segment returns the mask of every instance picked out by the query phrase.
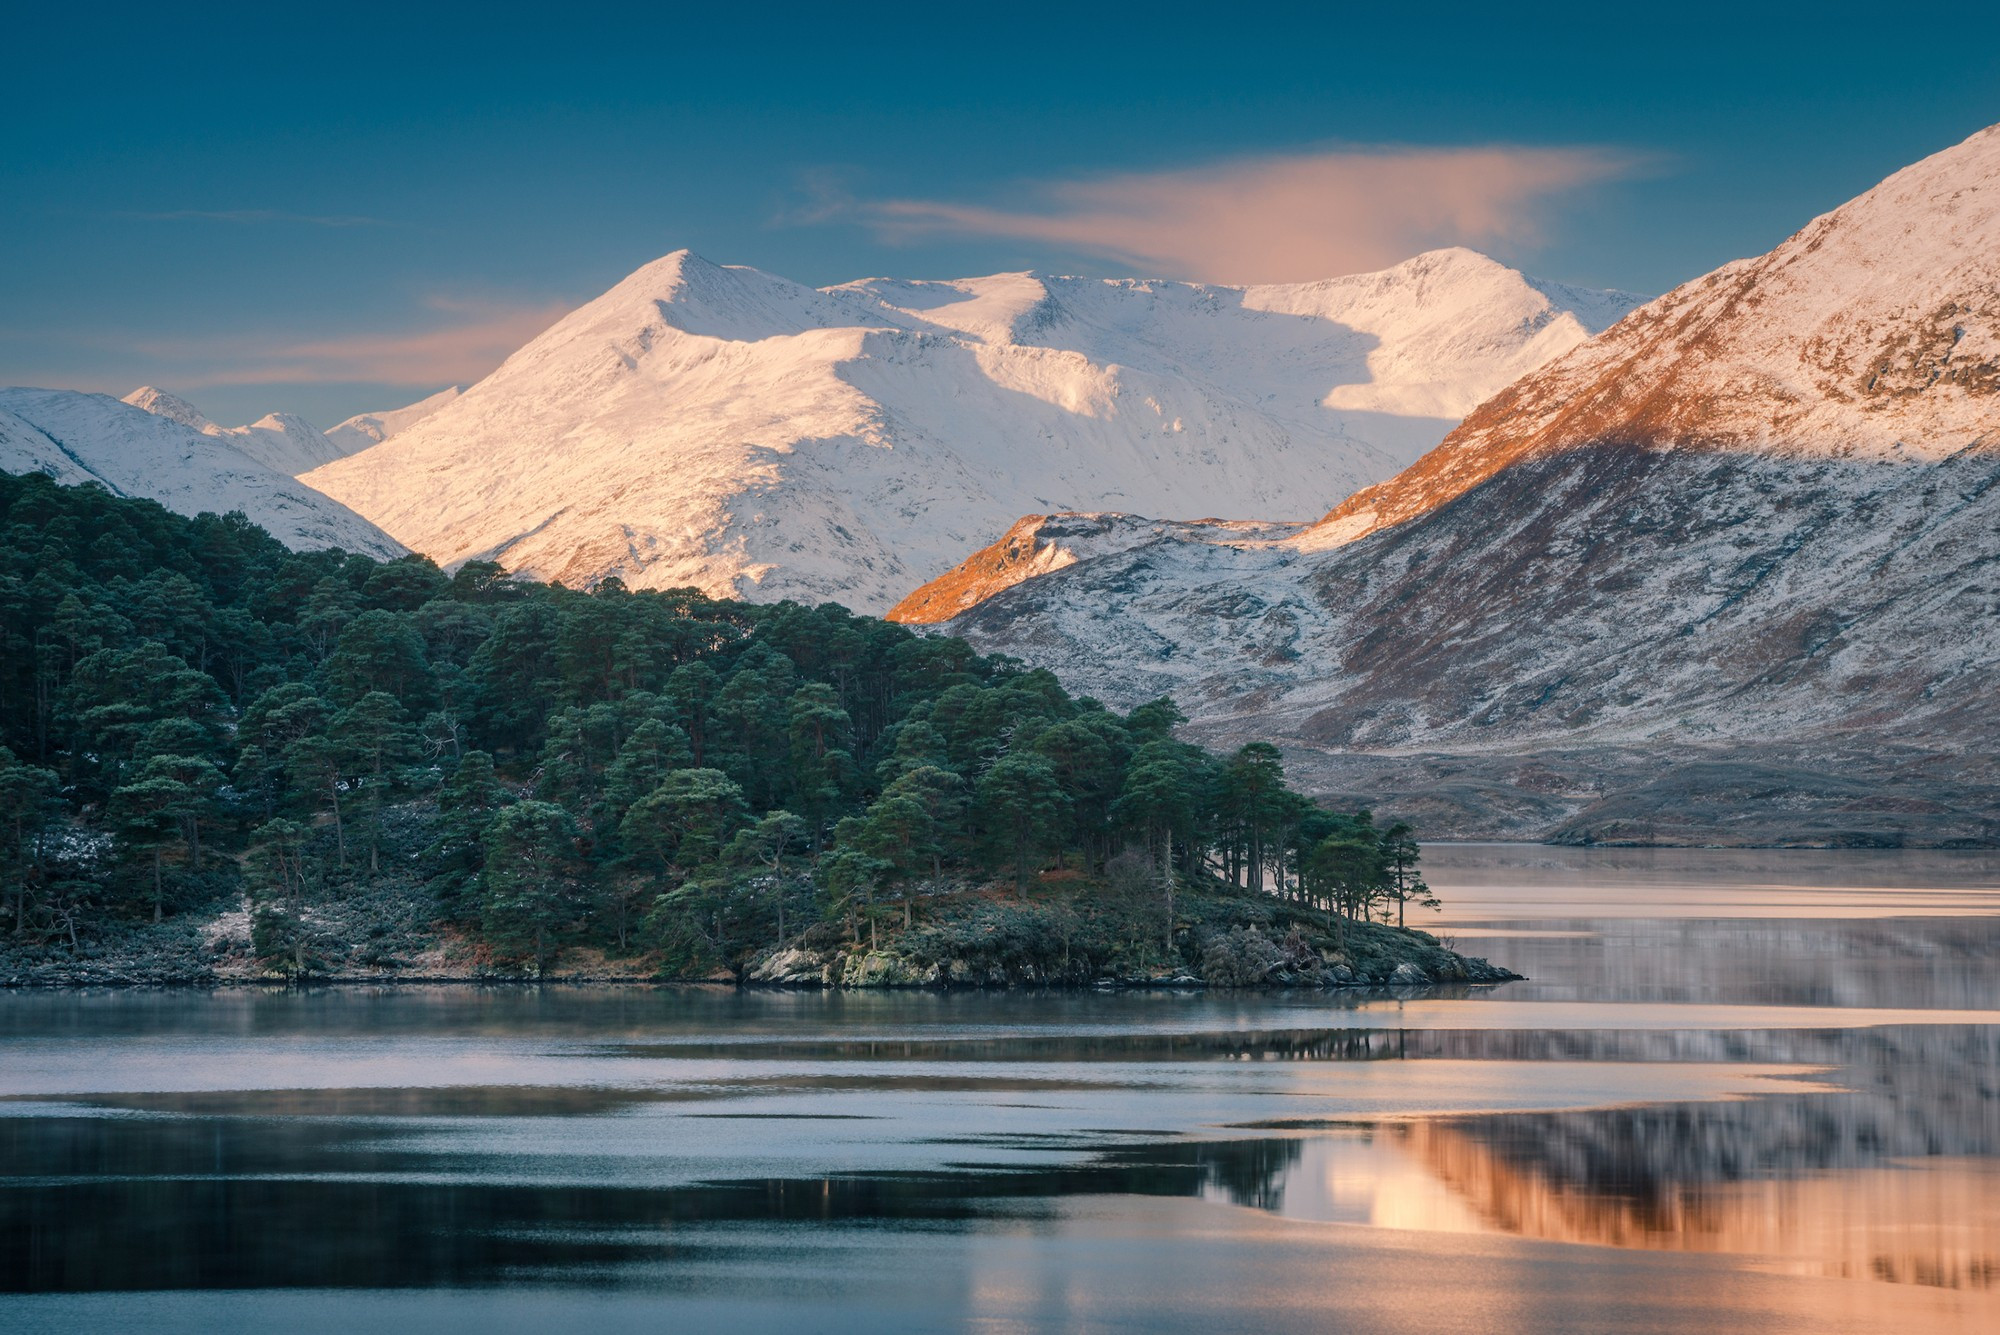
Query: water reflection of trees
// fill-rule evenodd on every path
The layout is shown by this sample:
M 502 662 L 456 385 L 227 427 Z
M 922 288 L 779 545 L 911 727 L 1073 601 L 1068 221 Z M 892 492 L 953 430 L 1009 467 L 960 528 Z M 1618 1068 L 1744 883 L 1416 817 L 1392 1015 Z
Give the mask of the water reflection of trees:
M 972 1229 L 987 1219 L 1032 1220 L 1057 1198 L 1082 1195 L 1221 1195 L 1243 1205 L 1274 1209 L 1282 1194 L 1282 1174 L 1300 1158 L 1297 1141 L 1173 1141 L 1120 1148 L 1068 1163 L 708 1182 L 662 1189 L 580 1181 L 544 1186 L 452 1175 L 450 1158 L 382 1142 L 366 1122 L 254 1116 L 0 1117 L 0 1292 L 302 1287 L 396 1288 L 499 1283 L 559 1274 L 572 1283 L 618 1283 L 694 1258 L 756 1261 L 758 1249 L 794 1246 L 790 1234 L 744 1226 L 899 1221 L 930 1229 Z M 985 1147 L 1018 1151 L 1052 1147 L 994 1137 Z

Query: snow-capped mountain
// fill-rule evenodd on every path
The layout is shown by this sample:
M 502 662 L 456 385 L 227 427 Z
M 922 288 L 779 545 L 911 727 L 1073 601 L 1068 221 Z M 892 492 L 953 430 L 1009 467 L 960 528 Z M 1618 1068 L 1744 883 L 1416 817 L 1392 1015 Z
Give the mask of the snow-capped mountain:
M 365 440 L 355 445 L 339 444 L 297 416 L 286 413 L 272 413 L 247 426 L 228 428 L 218 426 L 187 401 L 153 386 L 144 386 L 123 398 L 125 403 L 230 443 L 257 462 L 293 477 L 339 459 L 374 442 Z
M 306 479 L 442 563 L 487 556 L 527 575 L 581 584 L 614 574 L 633 587 L 693 586 L 760 599 L 837 600 L 878 613 L 973 549 L 998 539 L 1021 513 L 1083 508 L 1302 520 L 1417 457 L 1483 397 L 1603 328 L 1639 299 L 1536 282 L 1470 251 L 1447 249 L 1377 273 L 1296 286 L 1242 288 L 1013 274 L 936 283 L 873 279 L 821 290 L 679 252 L 644 267 L 531 342 L 484 381 L 366 454 L 313 471 Z
M 1036 550 L 1015 553 L 1015 564 L 1061 566 L 999 591 L 945 626 L 981 646 L 1055 669 L 1071 688 L 1123 704 L 1170 692 L 1216 740 L 1277 737 L 1332 784 L 1355 782 L 1357 754 L 1427 770 L 1430 793 L 1487 787 L 1543 814 L 1514 833 L 1546 833 L 1611 801 L 1588 793 L 1593 765 L 1640 747 L 1650 762 L 1618 782 L 1655 783 L 1673 759 L 1726 756 L 1704 781 L 1658 797 L 1688 802 L 1753 770 L 1773 793 L 1804 782 L 1829 796 L 1812 818 L 1830 839 L 1873 837 L 1927 822 L 1940 839 L 2000 837 L 1989 756 L 2000 731 L 2000 126 L 1899 173 L 1759 258 L 1732 264 L 1674 291 L 1488 401 L 1418 463 L 1292 536 L 1255 538 L 1125 520 L 1117 529 L 1146 537 L 1065 562 Z M 1897 790 L 1925 764 L 1954 782 Z M 1556 768 L 1523 761 L 1559 748 L 1571 754 Z M 1845 758 L 1869 756 L 1866 783 Z M 1508 788 L 1524 772 L 1542 789 Z
M 1889 177 L 1875 188 L 1814 221 L 1770 253 L 1723 267 L 1649 304 L 1612 330 L 1485 402 L 1440 448 L 1389 482 L 1351 497 L 1331 513 L 1312 541 L 1343 541 L 1431 510 L 1519 460 L 1605 442 L 1641 446 L 1752 450 L 1801 458 L 1931 460 L 2000 438 L 2000 131 L 1997 125 Z
M 142 386 L 124 397 L 123 402 L 206 434 L 218 435 L 223 430 L 186 400 L 153 386 Z
M 400 409 L 354 415 L 324 433 L 345 455 L 355 453 L 387 440 L 431 416 L 457 398 L 463 392 L 460 387 L 452 386 Z
M 189 415 L 206 423 L 191 407 L 169 395 L 158 395 L 152 411 L 104 395 L 29 388 L 0 388 L 0 471 L 43 472 L 66 484 L 96 482 L 118 495 L 151 498 L 181 515 L 239 510 L 293 549 L 337 548 L 386 558 L 404 553 L 402 545 L 350 510 L 260 459 L 248 445 L 264 438 L 204 429 L 185 420 Z

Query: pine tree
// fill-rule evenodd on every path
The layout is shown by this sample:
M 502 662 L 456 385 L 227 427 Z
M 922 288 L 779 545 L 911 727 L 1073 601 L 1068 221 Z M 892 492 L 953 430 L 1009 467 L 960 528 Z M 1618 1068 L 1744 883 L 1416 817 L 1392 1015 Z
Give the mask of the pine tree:
M 579 913 L 575 854 L 576 826 L 567 812 L 555 804 L 531 800 L 508 806 L 497 815 L 486 830 L 481 925 L 486 936 L 502 954 L 529 957 L 539 978 L 545 975 L 554 958 L 557 941 Z
M 11 751 L 0 746 L 0 835 L 4 835 L 4 845 L 0 845 L 0 881 L 12 889 L 13 932 L 18 935 L 25 930 L 31 879 L 38 867 L 41 835 L 58 818 L 60 780 L 55 771 L 19 762 Z
M 1017 891 L 1025 897 L 1037 854 L 1046 846 L 1065 813 L 1065 796 L 1048 762 L 1035 755 L 1008 754 L 995 761 L 980 778 L 976 786 L 977 800 L 999 843 L 1012 855 Z
M 623 844 L 654 867 L 663 888 L 674 869 L 687 870 L 714 860 L 750 813 L 741 788 L 726 774 L 711 768 L 672 770 L 655 790 L 629 808 L 619 828 Z
M 360 811 L 368 841 L 368 870 L 371 877 L 379 874 L 379 853 L 383 810 L 390 796 L 403 780 L 403 769 L 414 756 L 418 739 L 398 698 L 384 691 L 370 691 L 334 717 L 332 726 L 349 773 L 360 786 Z
M 433 888 L 446 918 L 468 917 L 471 896 L 484 865 L 486 831 L 506 804 L 507 795 L 497 779 L 491 756 L 484 751 L 469 751 L 441 784 L 438 796 L 438 817 L 433 840 L 426 852 Z

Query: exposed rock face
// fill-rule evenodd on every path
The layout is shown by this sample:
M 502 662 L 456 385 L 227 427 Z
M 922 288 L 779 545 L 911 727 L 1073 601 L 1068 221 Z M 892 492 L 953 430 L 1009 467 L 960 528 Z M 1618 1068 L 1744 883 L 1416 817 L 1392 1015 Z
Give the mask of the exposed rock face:
M 1241 540 L 1266 541 L 1291 534 L 1303 527 L 1297 524 L 1210 520 L 1183 523 L 1152 521 L 1136 516 L 1111 513 L 1064 513 L 1028 516 L 1017 522 L 999 541 L 979 551 L 951 571 L 912 592 L 885 614 L 887 620 L 916 624 L 940 623 L 1019 583 L 1075 564 L 1079 560 L 1131 549 L 1165 536 L 1217 541 Z
M 1752 843 L 2000 840 L 1989 756 L 2000 741 L 2000 199 L 2000 130 L 1989 130 L 1896 176 L 1759 259 L 1731 265 L 1638 311 L 1604 335 L 1493 398 L 1420 462 L 1289 539 L 1245 542 L 1160 525 L 1145 543 L 1079 561 L 998 593 L 946 625 L 977 644 L 1055 669 L 1071 689 L 1123 705 L 1171 693 L 1210 741 L 1280 740 L 1329 792 L 1414 791 L 1406 773 L 1460 758 L 1488 788 L 1485 817 L 1429 833 L 1637 837 L 1686 784 L 1643 794 L 1664 767 L 1712 763 L 1714 785 L 1740 784 L 1776 821 L 1742 833 Z M 1925 780 L 1880 801 L 1830 782 L 1830 775 L 1881 788 L 1915 768 Z M 1814 791 L 1810 833 L 1780 828 L 1799 783 Z M 1560 750 L 1560 769 L 1534 759 Z

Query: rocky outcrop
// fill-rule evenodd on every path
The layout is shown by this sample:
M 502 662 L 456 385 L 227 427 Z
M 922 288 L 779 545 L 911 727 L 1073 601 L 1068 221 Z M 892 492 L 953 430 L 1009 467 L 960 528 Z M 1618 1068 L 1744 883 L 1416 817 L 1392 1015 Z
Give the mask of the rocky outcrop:
M 1202 520 L 1175 524 L 1116 513 L 1062 513 L 1028 516 L 1016 522 L 1000 540 L 980 550 L 952 570 L 912 592 L 887 612 L 884 619 L 911 624 L 933 624 L 951 619 L 1009 588 L 1084 560 L 1132 549 L 1162 538 L 1211 542 L 1268 543 L 1299 531 L 1300 524 Z

